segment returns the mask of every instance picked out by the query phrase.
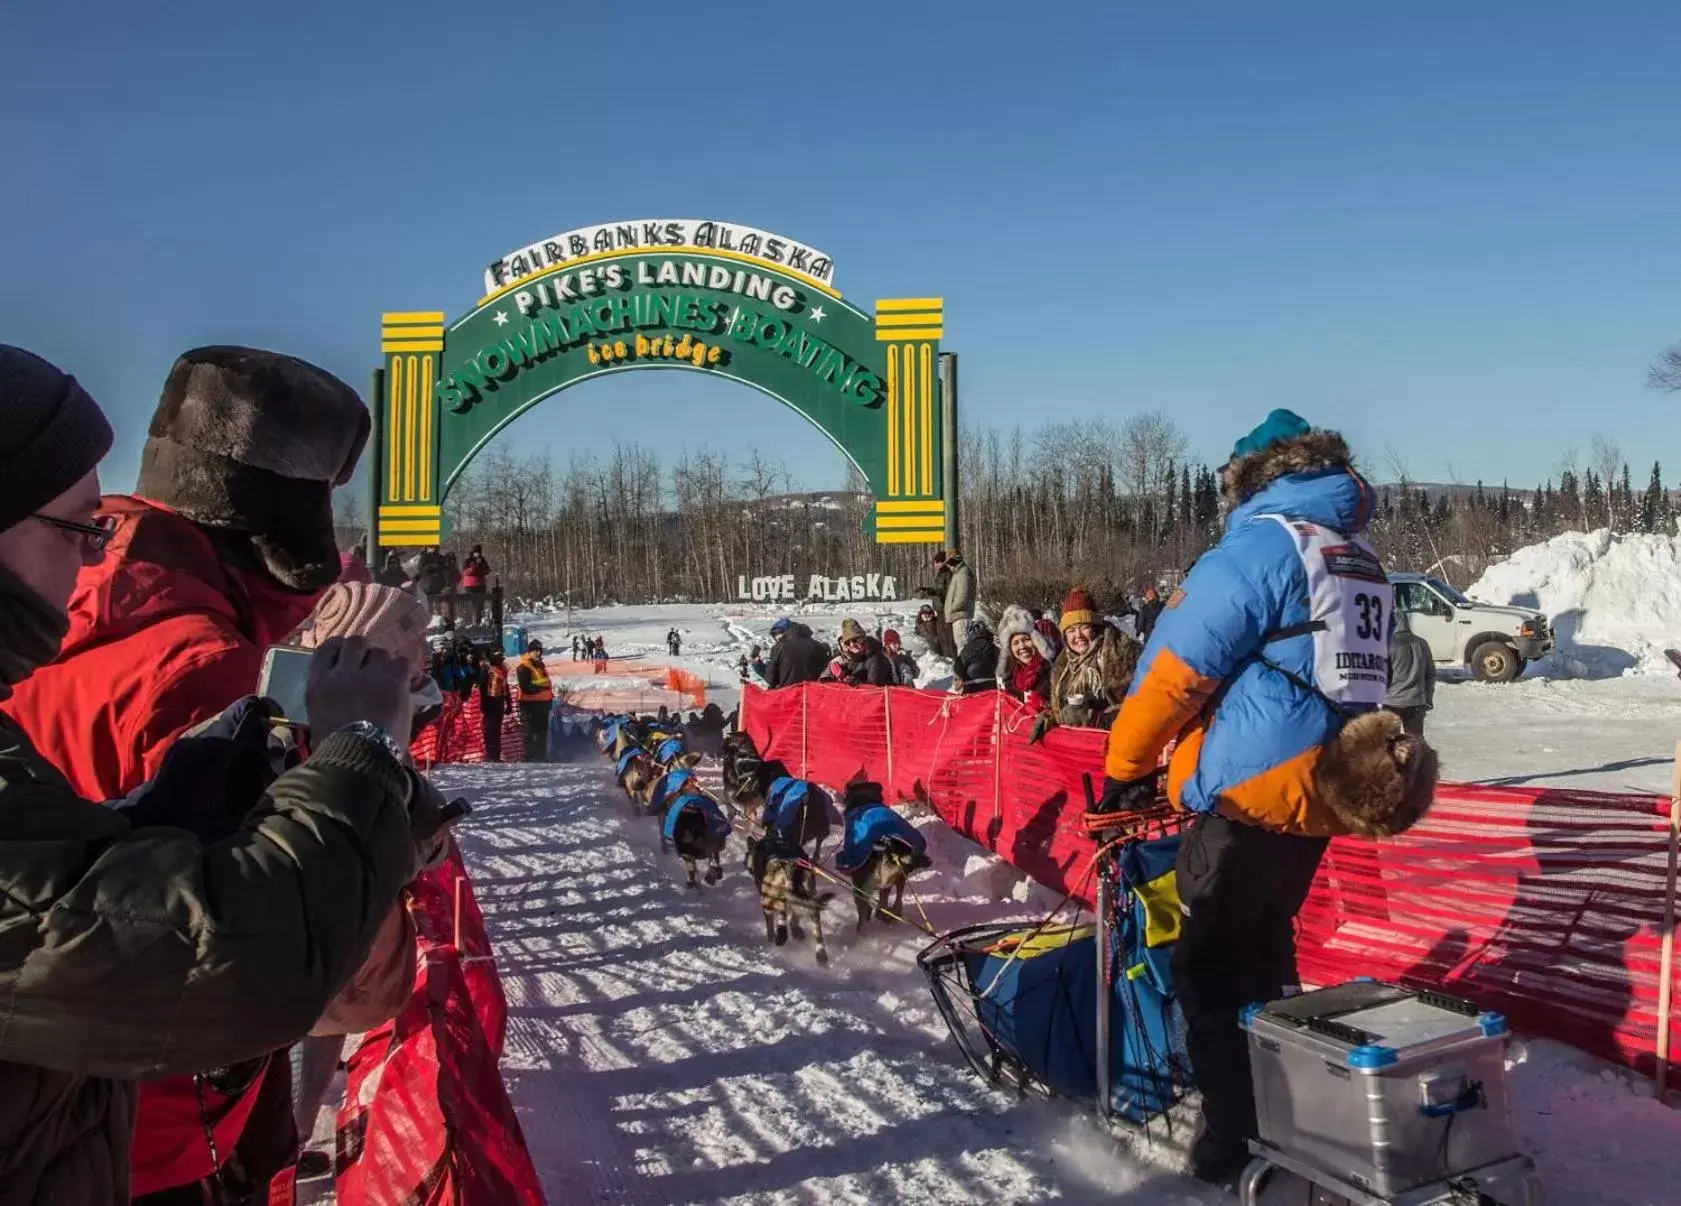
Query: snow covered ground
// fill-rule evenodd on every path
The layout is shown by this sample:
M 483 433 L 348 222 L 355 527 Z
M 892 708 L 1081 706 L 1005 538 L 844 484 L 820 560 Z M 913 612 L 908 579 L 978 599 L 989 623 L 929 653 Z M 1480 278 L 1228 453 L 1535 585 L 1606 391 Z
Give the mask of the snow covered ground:
M 474 798 L 477 809 L 460 834 L 496 949 L 509 1000 L 507 1079 L 551 1203 L 915 1204 L 1060 1202 L 1149 1206 L 1225 1206 L 1232 1200 L 1175 1174 L 1185 1129 L 1128 1148 L 1102 1136 L 1068 1103 L 1019 1102 L 972 1077 L 951 1044 L 914 960 L 921 935 L 882 927 L 856 939 L 846 901 L 829 909 L 830 968 L 817 968 L 806 945 L 770 948 L 738 854 L 727 856 L 725 881 L 698 894 L 682 889 L 676 859 L 660 855 L 653 820 L 633 815 L 602 760 L 568 766 L 442 767 L 435 775 L 446 790 Z M 1512 1076 L 1520 1136 L 1540 1162 L 1552 1202 L 1579 1206 L 1652 1206 L 1673 1201 L 1673 1153 L 1681 1142 L 1681 1115 L 1659 1105 L 1620 1072 L 1552 1043 L 1516 1047 Z M 918 897 L 937 930 L 993 918 L 1042 916 L 1048 901 L 1007 866 L 923 816 L 937 868 L 916 881 Z
M 1681 737 L 1681 684 L 1674 677 L 1637 676 L 1603 680 L 1562 680 L 1533 677 L 1509 684 L 1484 684 L 1462 679 L 1438 682 L 1435 709 L 1427 721 L 1426 734 L 1441 752 L 1443 777 L 1451 780 L 1524 787 L 1551 786 L 1622 792 L 1669 793 L 1677 739 Z
M 962 1065 L 913 960 L 923 937 L 903 929 L 854 938 L 847 901 L 830 910 L 831 968 L 817 968 L 805 946 L 770 949 L 738 856 L 717 888 L 685 893 L 674 859 L 660 856 L 652 820 L 633 816 L 600 759 L 573 766 L 442 768 L 439 780 L 479 801 L 461 836 L 494 939 L 510 1002 L 509 1081 L 552 1203 L 1127 1203 L 1136 1206 L 1230 1202 L 1176 1174 L 1185 1128 L 1125 1147 L 1100 1134 L 1068 1103 L 1021 1103 L 982 1084 Z M 1483 685 L 1444 673 L 1428 728 L 1450 780 L 1667 793 L 1681 724 L 1681 691 L 1660 651 L 1681 641 L 1681 544 L 1671 537 L 1564 536 L 1495 565 L 1471 593 L 1490 602 L 1538 605 L 1557 622 L 1561 649 L 1512 685 Z M 1519 1042 L 1511 1071 L 1519 1135 L 1540 1164 L 1550 1201 L 1575 1206 L 1651 1206 L 1677 1201 L 1673 1170 L 1681 1119 L 1625 1073 L 1551 1042 Z M 677 664 L 705 678 L 709 696 L 728 712 L 739 697 L 736 663 L 784 611 L 773 606 L 685 604 L 532 615 L 527 625 L 556 649 L 574 632 L 603 636 L 613 656 Z M 915 883 L 935 929 L 1043 913 L 1053 902 L 1006 865 L 923 816 L 937 868 Z M 917 602 L 808 605 L 791 613 L 831 641 L 842 616 L 899 630 L 934 686 L 950 671 L 913 637 Z M 674 626 L 684 638 L 681 658 L 668 659 L 664 636 Z
M 771 645 L 770 626 L 784 614 L 808 624 L 819 637 L 833 644 L 842 617 L 857 618 L 868 630 L 896 628 L 924 671 L 923 685 L 949 686 L 949 662 L 927 654 L 925 646 L 913 635 L 919 599 L 894 603 L 870 602 L 783 607 L 763 604 L 668 604 L 631 607 L 611 606 L 567 612 L 540 612 L 519 617 L 531 636 L 540 638 L 549 650 L 566 651 L 573 634 L 602 637 L 611 658 L 630 658 L 673 665 L 696 673 L 707 683 L 707 698 L 729 713 L 739 700 L 739 662 L 756 643 L 767 653 Z M 672 659 L 667 652 L 666 633 L 674 627 L 681 635 L 681 656 Z M 583 680 L 578 686 L 595 685 Z

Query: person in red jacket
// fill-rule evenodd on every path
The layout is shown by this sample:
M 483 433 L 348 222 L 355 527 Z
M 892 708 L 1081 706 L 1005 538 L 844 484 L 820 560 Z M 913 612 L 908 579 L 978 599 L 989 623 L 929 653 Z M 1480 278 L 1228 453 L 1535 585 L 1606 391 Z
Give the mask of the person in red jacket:
M 79 794 L 94 800 L 121 798 L 157 774 L 165 753 L 181 735 L 255 690 L 265 650 L 294 631 L 341 572 L 331 509 L 331 488 L 348 482 L 371 429 L 367 410 L 353 389 L 326 371 L 292 356 L 220 345 L 189 351 L 174 364 L 151 422 L 135 496 L 106 496 L 99 510 L 114 526 L 104 559 L 83 569 L 70 605 L 70 629 L 57 660 L 21 684 L 5 709 L 54 759 Z M 262 1183 L 296 1159 L 287 1061 L 283 1055 L 204 1075 L 147 1083 L 141 1093 L 131 1166 L 135 1198 L 184 1186 L 189 1196 L 214 1168 L 206 1130 L 212 1133 L 222 1181 Z
M 460 589 L 465 598 L 472 617 L 470 623 L 475 627 L 482 624 L 490 568 L 480 545 L 474 545 L 461 567 Z

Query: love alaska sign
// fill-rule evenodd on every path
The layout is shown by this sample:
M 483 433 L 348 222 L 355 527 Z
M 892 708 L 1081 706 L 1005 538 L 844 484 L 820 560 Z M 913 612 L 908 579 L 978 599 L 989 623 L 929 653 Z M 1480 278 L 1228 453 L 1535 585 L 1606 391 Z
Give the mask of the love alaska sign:
M 797 595 L 797 578 L 792 574 L 771 576 L 738 576 L 737 599 L 741 601 L 769 602 L 836 601 L 896 601 L 898 597 L 895 579 L 892 575 L 873 574 L 833 577 L 813 574 L 807 578 L 803 595 Z

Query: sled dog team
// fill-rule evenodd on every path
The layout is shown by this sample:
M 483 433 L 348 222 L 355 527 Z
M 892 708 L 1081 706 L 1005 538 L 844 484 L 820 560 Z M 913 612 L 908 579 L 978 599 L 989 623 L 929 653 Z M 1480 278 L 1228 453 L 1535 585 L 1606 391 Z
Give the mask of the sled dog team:
M 718 883 L 723 874 L 720 858 L 731 833 L 739 827 L 747 838 L 746 864 L 757 890 L 769 943 L 781 946 L 791 937 L 802 940 L 809 925 L 816 962 L 827 964 L 821 912 L 836 893 L 818 889 L 822 844 L 831 837 L 831 795 L 813 783 L 793 776 L 781 761 L 763 758 L 748 734 L 734 731 L 722 743 L 723 800 L 703 789 L 693 772 L 703 755 L 688 749 L 683 731 L 622 715 L 603 721 L 596 737 L 598 748 L 613 761 L 618 781 L 632 804 L 657 820 L 663 852 L 675 852 L 684 862 L 687 889 Z M 881 785 L 859 776 L 846 786 L 841 806 L 843 842 L 834 867 L 851 881 L 860 933 L 872 916 L 888 924 L 901 913 L 906 882 L 913 871 L 930 865 L 921 833 L 884 803 Z

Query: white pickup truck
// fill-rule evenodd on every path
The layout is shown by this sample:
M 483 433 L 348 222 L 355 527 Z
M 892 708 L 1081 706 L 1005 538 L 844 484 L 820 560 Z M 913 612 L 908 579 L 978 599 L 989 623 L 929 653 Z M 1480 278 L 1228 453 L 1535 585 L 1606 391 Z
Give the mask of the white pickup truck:
M 1554 648 L 1554 637 L 1546 616 L 1537 610 L 1513 606 L 1498 606 L 1474 602 L 1441 579 L 1413 573 L 1395 573 L 1388 575 L 1395 592 L 1395 608 L 1407 614 L 1411 630 L 1429 643 L 1436 664 L 1464 665 L 1482 682 L 1509 682 L 1518 677 L 1529 661 L 1537 660 Z

